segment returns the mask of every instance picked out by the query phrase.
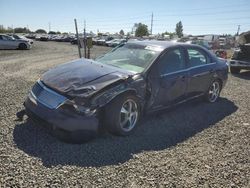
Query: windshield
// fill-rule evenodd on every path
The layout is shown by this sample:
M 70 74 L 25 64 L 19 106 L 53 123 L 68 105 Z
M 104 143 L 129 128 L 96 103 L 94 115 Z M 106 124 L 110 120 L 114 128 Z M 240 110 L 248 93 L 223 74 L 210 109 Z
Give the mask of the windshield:
M 110 52 L 96 59 L 96 61 L 105 64 L 110 65 L 124 69 L 130 71 L 138 73 L 142 72 L 159 54 L 162 50 L 163 49 L 157 46 L 146 46 L 135 44 L 130 44 L 128 43 L 123 46 L 116 48 Z
M 16 39 L 22 39 L 17 35 L 12 35 L 11 37 L 15 38 Z

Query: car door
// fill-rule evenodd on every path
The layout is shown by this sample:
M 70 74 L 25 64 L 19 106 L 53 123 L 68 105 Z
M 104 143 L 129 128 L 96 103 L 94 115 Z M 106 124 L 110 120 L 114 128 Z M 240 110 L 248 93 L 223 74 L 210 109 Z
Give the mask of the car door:
M 184 99 L 187 87 L 187 74 L 188 72 L 186 68 L 186 63 L 184 54 L 184 50 L 180 47 L 176 47 L 174 48 L 168 49 L 165 53 L 161 55 L 152 68 L 153 70 L 150 74 L 148 78 L 149 88 L 150 86 L 151 97 L 148 102 L 150 110 L 155 110 L 178 102 Z
M 0 35 L 0 49 L 9 49 L 8 44 L 8 40 L 7 42 L 3 35 Z
M 18 43 L 17 40 L 16 40 L 13 38 L 8 36 L 2 35 L 2 37 L 4 45 L 5 48 L 3 49 L 16 49 L 18 47 Z
M 14 38 L 9 36 L 5 36 L 7 41 L 8 41 L 8 45 L 10 48 L 11 49 L 17 49 L 19 44 L 18 40 L 17 40 Z
M 212 62 L 212 59 L 206 51 L 201 48 L 193 47 L 187 47 L 188 65 L 189 70 L 188 75 L 188 82 L 187 97 L 191 97 L 195 96 L 200 95 L 207 91 L 212 80 L 215 71 L 214 66 L 215 62 Z

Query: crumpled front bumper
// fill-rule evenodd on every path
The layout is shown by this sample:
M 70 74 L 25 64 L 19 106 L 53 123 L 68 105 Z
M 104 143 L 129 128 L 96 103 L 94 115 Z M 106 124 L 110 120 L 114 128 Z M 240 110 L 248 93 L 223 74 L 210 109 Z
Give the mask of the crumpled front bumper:
M 90 116 L 86 116 L 79 114 L 75 112 L 66 111 L 59 107 L 58 109 L 51 109 L 40 103 L 38 102 L 40 101 L 35 101 L 35 102 L 30 99 L 30 96 L 28 96 L 25 101 L 24 104 L 26 113 L 31 119 L 40 120 L 44 121 L 48 125 L 54 130 L 59 129 L 70 132 L 84 132 L 96 134 L 98 131 L 98 126 L 99 122 L 97 117 L 94 115 Z

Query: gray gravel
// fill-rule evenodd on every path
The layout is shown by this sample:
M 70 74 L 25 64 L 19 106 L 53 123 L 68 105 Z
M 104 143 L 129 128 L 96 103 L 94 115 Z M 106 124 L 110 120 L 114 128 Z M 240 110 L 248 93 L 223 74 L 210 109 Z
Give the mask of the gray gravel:
M 15 113 L 22 109 L 22 104 L 28 91 L 41 74 L 49 68 L 54 66 L 77 58 L 77 47 L 69 44 L 48 42 L 36 42 L 31 50 L 27 51 L 5 50 L 0 51 L 0 71 L 1 75 L 0 82 L 1 87 L 0 94 L 0 187 L 250 187 L 250 96 L 250 72 L 244 72 L 238 77 L 230 75 L 226 88 L 222 92 L 220 100 L 214 104 L 208 104 L 199 100 L 193 101 L 170 110 L 160 112 L 143 118 L 134 134 L 128 137 L 115 137 L 106 133 L 91 142 L 80 145 L 73 145 L 60 142 L 49 134 L 46 130 L 30 120 L 26 119 L 22 122 L 15 121 Z M 95 47 L 93 51 L 95 56 L 109 50 L 104 47 Z

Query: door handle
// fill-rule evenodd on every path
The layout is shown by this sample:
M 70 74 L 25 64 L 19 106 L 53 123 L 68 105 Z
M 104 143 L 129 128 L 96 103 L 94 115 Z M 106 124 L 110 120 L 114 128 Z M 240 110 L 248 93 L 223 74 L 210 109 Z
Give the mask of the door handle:
M 214 69 L 210 69 L 209 71 L 210 73 L 214 73 L 216 71 Z
M 183 81 L 185 80 L 186 76 L 184 75 L 180 75 L 179 78 L 180 79 Z

